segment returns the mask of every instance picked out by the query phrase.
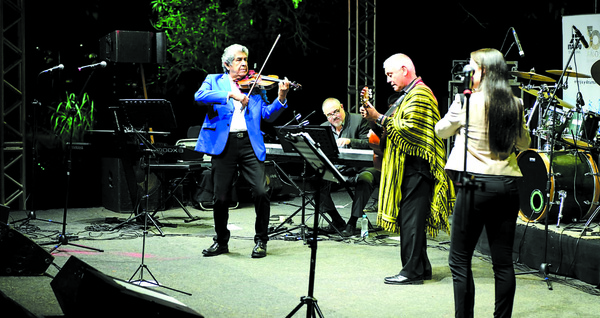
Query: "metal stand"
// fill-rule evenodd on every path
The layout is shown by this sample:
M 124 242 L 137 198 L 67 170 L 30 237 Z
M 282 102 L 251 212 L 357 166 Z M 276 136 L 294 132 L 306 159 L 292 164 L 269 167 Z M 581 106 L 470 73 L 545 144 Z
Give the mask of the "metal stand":
M 545 227 L 544 259 L 540 265 L 539 272 L 543 276 L 545 283 L 546 281 L 549 290 L 553 290 L 551 282 L 548 276 L 551 264 L 547 263 L 548 245 L 548 215 L 546 215 L 544 223 Z M 557 82 L 560 83 L 562 82 L 568 67 L 574 55 L 579 43 L 582 39 L 577 35 L 573 35 L 573 41 L 575 42 L 571 54 L 559 79 Z M 549 192 L 551 187 L 551 179 L 553 176 L 553 162 L 554 142 L 556 138 L 552 138 L 549 158 L 550 166 L 546 190 Z M 554 131 L 556 123 L 556 104 L 555 99 L 557 91 L 561 85 L 557 85 L 549 98 L 550 101 L 553 105 L 554 111 L 551 131 Z M 597 208 L 584 228 L 584 231 L 588 224 L 594 218 L 598 211 Z M 516 275 L 535 273 L 537 272 L 535 271 L 516 273 Z M 558 222 L 560 222 L 561 214 L 558 217 Z M 550 105 L 549 107 L 546 111 L 550 110 Z M 560 225 L 557 222 L 557 227 Z
M 305 222 L 306 217 L 305 210 L 307 205 L 311 204 L 315 210 L 318 210 L 318 203 L 313 204 L 313 199 L 308 199 L 307 201 L 308 195 L 305 190 L 306 174 L 306 162 L 304 162 L 303 177 L 303 187 L 301 188 L 295 183 L 289 175 L 285 173 L 281 167 L 273 160 L 274 167 L 289 180 L 291 184 L 295 187 L 302 199 L 301 206 L 280 224 L 272 230 L 270 232 L 269 236 L 272 237 L 280 234 L 289 232 L 290 233 L 295 230 L 300 229 L 300 237 L 305 243 L 307 239 L 306 236 L 307 230 L 307 226 Z M 299 225 L 289 229 L 285 228 L 284 225 L 290 221 L 290 220 L 301 211 L 301 222 Z M 317 207 L 314 205 L 317 204 Z
M 127 282 L 141 286 L 144 284 L 151 286 L 161 287 L 191 296 L 192 294 L 179 290 L 162 285 L 158 281 L 145 263 L 145 251 L 148 223 L 149 219 L 156 225 L 147 211 L 149 205 L 149 201 L 147 198 L 146 205 L 146 210 L 142 213 L 144 216 L 144 221 L 143 238 L 142 251 L 141 262 L 137 269 Z M 144 280 L 144 274 L 145 270 L 151 277 L 153 281 Z M 146 190 L 148 194 L 148 179 L 146 179 Z M 139 278 L 135 281 L 134 278 L 139 273 Z M 164 236 L 164 234 L 160 233 Z
M 286 317 L 288 318 L 292 316 L 305 305 L 307 306 L 307 312 L 306 317 L 316 317 L 317 313 L 319 318 L 324 316 L 317 302 L 317 300 L 314 296 L 314 285 L 316 269 L 317 244 L 318 240 L 318 208 L 320 201 L 320 191 L 315 191 L 315 197 L 316 211 L 314 221 L 312 237 L 307 241 L 311 249 L 309 276 L 308 294 L 300 298 L 300 302 Z M 317 176 L 317 180 L 316 185 L 321 183 L 317 181 L 323 176 Z
M 317 173 L 313 178 L 315 188 L 320 190 L 320 181 L 325 180 L 341 183 L 345 182 L 343 177 L 320 148 L 313 140 L 309 134 L 305 132 L 301 132 L 296 134 L 290 133 L 286 137 L 293 145 L 297 152 L 301 154 L 305 161 L 311 165 Z M 318 222 L 320 198 L 320 191 L 315 191 L 315 214 L 312 238 L 307 241 L 311 249 L 308 295 L 301 297 L 300 302 L 286 317 L 292 317 L 299 309 L 305 305 L 307 306 L 307 317 L 314 317 L 318 314 L 319 318 L 324 316 L 317 303 L 314 293 L 314 284 L 317 252 L 318 232 Z
M 68 144 L 68 153 L 66 173 L 65 201 L 63 217 L 62 224 L 62 232 L 58 237 L 56 242 L 44 243 L 39 245 L 45 245 L 56 244 L 49 252 L 51 253 L 60 247 L 64 245 L 70 245 L 99 252 L 104 252 L 103 250 L 86 246 L 75 244 L 69 242 L 69 237 L 66 233 L 67 219 L 69 199 L 71 173 L 72 169 L 72 149 L 74 129 L 72 127 L 70 134 L 70 140 Z M 77 100 L 80 100 L 82 96 L 86 86 L 93 74 L 93 71 L 88 77 L 79 95 Z M 74 107 L 70 109 L 71 122 L 72 122 L 76 113 L 76 108 Z

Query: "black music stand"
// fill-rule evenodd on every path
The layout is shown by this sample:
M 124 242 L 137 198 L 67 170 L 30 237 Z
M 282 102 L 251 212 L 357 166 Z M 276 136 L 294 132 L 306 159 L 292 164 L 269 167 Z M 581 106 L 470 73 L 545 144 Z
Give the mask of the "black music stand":
M 145 162 L 145 193 L 146 205 L 144 210 L 128 220 L 116 226 L 116 228 L 134 219 L 143 217 L 144 221 L 141 263 L 129 280 L 130 283 L 141 285 L 145 283 L 155 286 L 164 288 L 189 295 L 192 294 L 161 285 L 145 264 L 145 249 L 148 224 L 149 219 L 164 237 L 164 234 L 159 227 L 148 211 L 149 209 L 149 199 L 150 195 L 149 191 L 150 161 L 151 155 L 159 153 L 148 138 L 150 127 L 158 127 L 162 129 L 171 129 L 176 128 L 176 122 L 171 103 L 165 100 L 160 99 L 158 100 L 121 100 L 121 113 L 123 117 L 121 123 L 129 125 L 123 129 L 130 129 L 135 135 L 139 142 L 143 147 Z M 152 281 L 144 280 L 144 270 L 152 277 Z M 134 209 L 134 214 L 140 205 L 141 197 Z M 139 272 L 139 279 L 133 281 L 133 279 Z M 141 127 L 139 130 L 135 127 Z
M 291 126 L 284 126 L 276 127 L 276 133 L 279 138 L 283 151 L 289 153 L 299 153 L 293 139 L 293 135 L 302 132 L 308 133 L 311 138 L 319 147 L 326 158 L 337 158 L 340 153 L 331 129 L 329 126 L 318 126 L 310 125 L 306 126 L 296 125 Z M 291 177 L 282 170 L 276 163 L 275 168 L 287 178 L 298 191 L 302 199 L 301 207 L 294 212 L 279 225 L 270 231 L 272 236 L 287 232 L 293 231 L 299 228 L 301 229 L 301 237 L 305 241 L 305 230 L 307 227 L 305 223 L 305 209 L 308 204 L 315 206 L 312 199 L 307 199 L 308 195 L 305 189 L 306 173 L 306 161 L 304 161 L 304 169 L 302 174 L 303 178 L 303 187 L 301 188 L 293 181 Z M 302 212 L 301 224 L 290 229 L 283 228 L 298 212 Z M 331 220 L 324 215 L 321 216 L 331 225 Z M 346 187 L 351 199 L 354 194 Z
M 333 182 L 341 183 L 345 182 L 344 178 L 321 148 L 320 144 L 315 142 L 309 133 L 305 132 L 292 133 L 290 132 L 284 138 L 292 144 L 294 148 L 316 172 L 312 179 L 315 188 L 319 190 L 321 180 L 325 180 Z M 308 295 L 301 297 L 300 302 L 286 317 L 292 317 L 303 305 L 307 305 L 307 317 L 315 317 L 315 313 L 320 317 L 324 317 L 313 294 L 314 290 L 315 269 L 316 265 L 317 242 L 319 206 L 320 200 L 320 191 L 317 190 L 314 197 L 315 201 L 315 213 L 312 237 L 307 241 L 311 249 Z
M 128 185 L 132 199 L 136 198 L 134 206 L 134 216 L 117 225 L 113 229 L 118 228 L 132 221 L 143 217 L 145 222 L 150 221 L 163 237 L 164 234 L 155 219 L 148 213 L 150 197 L 149 189 L 150 169 L 150 160 L 151 156 L 162 155 L 154 146 L 149 137 L 152 133 L 150 127 L 170 130 L 177 127 L 175 118 L 171 103 L 163 99 L 120 99 L 120 107 L 115 107 L 114 113 L 117 133 L 130 133 L 134 134 L 138 145 L 141 145 L 144 160 L 145 176 L 144 186 L 146 192 L 143 197 L 137 197 L 137 188 L 130 184 Z M 145 209 L 138 213 L 138 210 L 144 197 L 146 201 Z M 146 231 L 146 223 L 143 230 Z

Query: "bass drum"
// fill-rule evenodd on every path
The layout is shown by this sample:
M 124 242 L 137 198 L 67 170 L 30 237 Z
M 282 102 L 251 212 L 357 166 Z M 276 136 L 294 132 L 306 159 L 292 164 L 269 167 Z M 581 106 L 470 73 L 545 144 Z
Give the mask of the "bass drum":
M 557 151 L 553 152 L 553 173 L 549 178 L 550 166 L 549 153 L 528 150 L 518 154 L 517 161 L 523 176 L 519 182 L 520 206 L 519 216 L 525 221 L 538 221 L 548 217 L 550 221 L 557 221 L 562 199 L 562 222 L 569 223 L 589 218 L 595 209 L 599 205 L 600 183 L 597 166 L 589 153 L 575 150 Z M 550 191 L 546 190 L 549 182 Z

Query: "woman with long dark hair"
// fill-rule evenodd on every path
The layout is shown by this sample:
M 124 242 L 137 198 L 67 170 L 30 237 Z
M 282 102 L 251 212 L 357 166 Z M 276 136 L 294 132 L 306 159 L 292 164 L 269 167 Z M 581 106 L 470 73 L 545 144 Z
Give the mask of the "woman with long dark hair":
M 512 257 L 512 250 L 519 207 L 518 179 L 522 174 L 517 163 L 517 152 L 528 148 L 531 140 L 524 117 L 524 109 L 522 101 L 514 96 L 508 81 L 509 72 L 503 55 L 495 49 L 482 49 L 471 53 L 470 66 L 475 70 L 472 77 L 473 91 L 468 99 L 461 95 L 457 95 L 448 112 L 436 125 L 435 130 L 440 137 L 447 138 L 456 135 L 454 146 L 446 165 L 446 170 L 456 172 L 469 186 L 458 191 L 452 221 L 449 263 L 453 278 L 456 317 L 474 317 L 475 288 L 471 266 L 471 259 L 480 234 L 485 227 L 491 251 L 495 283 L 495 304 L 494 317 L 511 317 L 516 285 Z M 465 150 L 465 127 L 466 123 L 468 128 L 467 152 Z M 465 112 L 469 108 L 469 117 Z

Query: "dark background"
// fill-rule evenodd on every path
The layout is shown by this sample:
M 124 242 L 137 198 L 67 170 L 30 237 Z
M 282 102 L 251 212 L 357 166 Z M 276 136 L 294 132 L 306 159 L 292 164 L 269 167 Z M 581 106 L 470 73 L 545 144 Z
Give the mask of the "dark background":
M 392 91 L 386 82 L 382 62 L 393 53 L 405 53 L 413 59 L 417 72 L 432 89 L 438 99 L 441 115 L 445 114 L 453 60 L 468 60 L 470 52 L 484 47 L 501 48 L 508 61 L 517 61 L 521 72 L 534 68 L 538 74 L 546 75 L 545 70 L 562 68 L 562 15 L 594 14 L 596 0 L 574 1 L 516 1 L 488 2 L 451 0 L 407 5 L 398 1 L 379 1 L 376 9 L 377 21 L 377 91 L 380 104 Z M 35 115 L 42 135 L 50 129 L 49 118 L 52 107 L 65 98 L 67 90 L 76 94 L 85 89 L 95 102 L 97 117 L 95 129 L 112 129 L 113 125 L 108 108 L 120 98 L 142 98 L 140 66 L 111 62 L 106 69 L 78 72 L 77 67 L 98 62 L 99 38 L 115 30 L 155 31 L 149 23 L 153 15 L 149 1 L 96 1 L 26 2 L 26 36 L 27 96 L 29 101 L 38 100 L 43 104 L 28 111 L 29 122 Z M 326 11 L 319 5 L 321 21 L 310 28 L 309 37 L 320 45 L 311 49 L 309 55 L 296 54 L 285 38 L 275 49 L 263 73 L 284 76 L 303 85 L 303 91 L 291 91 L 288 96 L 290 108 L 305 115 L 316 109 L 310 120 L 312 125 L 326 121 L 319 108 L 326 97 L 336 97 L 345 102 L 347 93 L 347 1 L 333 0 Z M 193 95 L 200 85 L 204 75 L 198 72 L 190 72 L 183 75 L 176 88 L 165 90 L 149 90 L 149 98 L 164 98 L 172 102 L 178 127 L 168 136 L 157 141 L 169 144 L 186 137 L 187 127 L 201 124 L 205 113 L 194 102 Z M 99 157 L 111 151 L 110 144 L 95 143 L 90 149 L 74 153 L 76 163 L 72 174 L 70 206 L 100 206 Z M 39 160 L 43 169 L 36 174 L 34 192 L 52 199 L 35 201 L 38 208 L 64 206 L 65 166 L 64 154 L 41 142 Z M 253 51 L 252 43 L 242 43 L 250 48 L 250 62 L 260 68 L 265 58 L 265 47 Z M 507 52 L 514 39 L 508 29 L 515 27 L 526 57 L 520 58 L 516 45 Z M 147 80 L 152 88 L 160 87 L 152 81 L 157 72 L 157 65 L 144 65 Z M 64 71 L 37 77 L 38 72 L 62 63 L 66 66 Z M 281 116 L 274 125 L 283 124 L 293 117 L 289 110 Z M 272 135 L 272 125 L 264 125 L 264 132 Z M 275 98 L 276 91 L 268 91 L 270 98 Z M 303 0 L 310 7 L 309 0 Z

